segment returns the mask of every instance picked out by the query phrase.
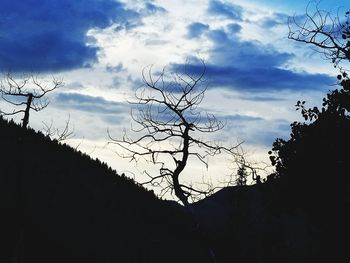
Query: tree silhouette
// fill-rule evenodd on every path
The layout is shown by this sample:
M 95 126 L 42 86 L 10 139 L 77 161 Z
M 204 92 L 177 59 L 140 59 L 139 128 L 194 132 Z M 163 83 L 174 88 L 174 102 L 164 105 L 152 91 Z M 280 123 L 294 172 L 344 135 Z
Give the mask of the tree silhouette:
M 4 112 L 0 110 L 1 115 L 15 115 L 20 113 L 24 113 L 22 121 L 22 127 L 24 128 L 28 127 L 30 110 L 33 110 L 37 112 L 42 110 L 48 106 L 49 102 L 44 96 L 48 93 L 64 85 L 61 80 L 53 79 L 51 87 L 47 87 L 41 80 L 39 80 L 37 75 L 29 77 L 24 77 L 18 80 L 10 73 L 8 73 L 0 84 L 0 92 L 3 100 L 8 103 L 16 107 L 24 107 L 24 109 L 14 110 L 11 112 Z
M 291 123 L 292 132 L 289 140 L 277 139 L 273 144 L 273 151 L 269 151 L 271 162 L 276 168 L 276 177 L 281 179 L 288 185 L 299 189 L 300 200 L 309 200 L 312 204 L 324 202 L 328 203 L 332 200 L 345 201 L 349 191 L 350 181 L 347 175 L 347 158 L 346 153 L 350 146 L 350 139 L 349 135 L 350 129 L 350 80 L 347 71 L 341 68 L 337 78 L 340 88 L 329 92 L 323 100 L 322 108 L 315 107 L 307 109 L 305 101 L 298 101 L 296 107 L 301 113 L 305 121 Z M 339 19 L 332 18 L 328 12 L 317 10 L 314 15 L 306 14 L 306 21 L 301 24 L 296 24 L 300 29 L 290 33 L 289 37 L 296 41 L 315 45 L 322 51 L 327 58 L 331 58 L 336 67 L 340 62 L 350 62 L 350 37 L 349 12 L 345 13 L 346 21 L 341 23 Z M 314 195 L 309 195 L 312 187 Z M 330 195 L 323 195 L 326 190 Z
M 347 156 L 343 155 L 350 143 L 348 133 L 350 130 L 350 81 L 345 73 L 346 78 L 340 82 L 341 88 L 330 92 L 323 101 L 323 106 L 320 110 L 318 107 L 308 108 L 305 107 L 305 102 L 297 101 L 296 108 L 300 111 L 306 122 L 295 122 L 291 124 L 292 130 L 291 137 L 288 141 L 281 139 L 277 139 L 273 145 L 273 150 L 277 153 L 274 157 L 270 151 L 272 164 L 276 166 L 277 172 L 280 176 L 291 176 L 300 177 L 298 180 L 300 184 L 308 182 L 309 185 L 322 181 L 329 184 L 329 176 L 335 173 L 342 177 L 346 171 L 345 165 Z M 309 182 L 308 177 L 314 176 Z M 304 174 L 306 178 L 300 178 Z M 344 148 L 344 152 L 340 151 Z
M 292 131 L 289 140 L 277 139 L 273 144 L 273 151 L 270 157 L 276 168 L 275 181 L 277 186 L 278 200 L 279 207 L 283 209 L 302 209 L 306 213 L 308 222 L 311 230 L 310 234 L 312 239 L 310 251 L 314 251 L 312 255 L 313 259 L 306 262 L 319 262 L 327 258 L 327 261 L 334 261 L 334 257 L 344 258 L 347 250 L 347 243 L 343 241 L 350 234 L 348 209 L 350 205 L 350 179 L 349 174 L 350 124 L 350 80 L 347 74 L 343 72 L 343 74 L 338 76 L 340 88 L 329 92 L 323 101 L 323 107 L 306 108 L 305 102 L 299 102 L 295 105 L 301 112 L 305 121 L 301 122 L 295 122 L 291 125 Z
M 180 177 L 191 157 L 198 159 L 203 164 L 208 167 L 207 157 L 216 155 L 225 152 L 229 154 L 236 154 L 235 147 L 226 147 L 212 141 L 207 141 L 201 138 L 199 134 L 217 132 L 223 128 L 224 124 L 213 115 L 205 112 L 199 107 L 204 97 L 207 88 L 204 84 L 204 77 L 206 69 L 204 62 L 201 71 L 196 74 L 178 73 L 171 74 L 171 80 L 164 69 L 156 76 L 152 71 L 152 67 L 144 69 L 142 74 L 144 85 L 135 92 L 136 101 L 130 103 L 136 106 L 136 113 L 132 111 L 131 116 L 138 128 L 132 130 L 139 134 L 136 139 L 125 134 L 121 140 L 115 139 L 110 136 L 112 142 L 120 147 L 125 151 L 119 155 L 136 162 L 141 158 L 159 166 L 159 174 L 153 175 L 147 171 L 143 171 L 150 179 L 143 183 L 161 187 L 161 195 L 169 192 L 174 193 L 185 206 L 189 206 L 189 197 L 193 198 L 206 195 L 213 190 L 209 185 L 203 190 L 192 185 L 181 182 Z
M 350 60 L 350 11 L 346 12 L 344 18 L 340 18 L 339 16 L 333 16 L 329 11 L 321 10 L 316 3 L 315 11 L 311 11 L 311 1 L 306 9 L 305 15 L 301 17 L 300 16 L 296 16 L 289 19 L 289 39 L 304 43 L 309 44 L 316 48 L 315 50 L 322 53 L 324 57 L 331 60 L 335 67 L 343 60 L 347 61 Z
M 236 185 L 241 186 L 243 186 L 247 184 L 247 180 L 248 174 L 245 166 L 240 166 L 237 171 Z

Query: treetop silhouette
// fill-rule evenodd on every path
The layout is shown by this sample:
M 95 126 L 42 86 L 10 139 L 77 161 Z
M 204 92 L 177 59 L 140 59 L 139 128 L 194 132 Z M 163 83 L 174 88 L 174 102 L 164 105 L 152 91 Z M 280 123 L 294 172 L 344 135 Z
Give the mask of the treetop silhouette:
M 295 122 L 291 124 L 291 135 L 289 140 L 277 139 L 273 144 L 273 148 L 269 153 L 272 164 L 276 167 L 276 172 L 273 176 L 281 179 L 285 184 L 285 189 L 292 198 L 292 191 L 298 191 L 298 195 L 301 200 L 309 202 L 313 205 L 317 205 L 335 202 L 339 204 L 349 199 L 350 180 L 347 167 L 348 159 L 347 153 L 350 148 L 350 79 L 347 71 L 340 66 L 340 73 L 337 77 L 339 88 L 329 92 L 323 100 L 322 107 L 306 108 L 306 101 L 297 101 L 296 107 L 304 118 L 303 122 Z M 331 18 L 331 27 L 327 22 L 331 14 L 318 10 L 314 16 L 307 14 L 305 23 L 299 26 L 300 30 L 290 34 L 290 38 L 303 43 L 313 44 L 323 51 L 326 57 L 331 59 L 335 67 L 341 62 L 350 63 L 350 37 L 349 12 L 346 12 L 347 21 L 343 23 Z

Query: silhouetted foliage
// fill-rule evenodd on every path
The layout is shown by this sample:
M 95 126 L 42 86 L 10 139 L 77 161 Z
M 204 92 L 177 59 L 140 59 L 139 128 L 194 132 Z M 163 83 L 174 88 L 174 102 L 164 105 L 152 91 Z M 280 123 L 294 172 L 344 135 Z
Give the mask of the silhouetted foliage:
M 245 166 L 242 166 L 238 168 L 237 173 L 236 185 L 241 186 L 243 186 L 247 184 L 247 180 L 248 174 Z
M 350 234 L 349 222 L 350 218 L 348 210 L 350 206 L 350 186 L 348 152 L 350 148 L 350 82 L 347 74 L 343 73 L 338 77 L 340 88 L 329 92 L 324 100 L 321 108 L 315 107 L 307 108 L 304 101 L 297 102 L 296 106 L 305 121 L 291 123 L 291 136 L 288 140 L 278 139 L 273 143 L 273 149 L 270 153 L 272 163 L 276 168 L 276 173 L 270 175 L 266 182 L 259 185 L 235 187 L 228 187 L 195 204 L 194 208 L 203 220 L 203 224 L 207 227 L 213 246 L 220 262 L 293 262 L 297 263 L 306 262 L 341 262 L 342 258 L 347 258 L 347 239 Z M 240 169 L 242 174 L 245 169 Z
M 308 108 L 305 101 L 298 101 L 295 106 L 300 112 L 305 121 L 291 123 L 291 133 L 289 139 L 276 139 L 272 149 L 269 153 L 271 162 L 276 168 L 276 172 L 268 177 L 266 187 L 266 197 L 270 205 L 270 211 L 279 215 L 286 214 L 295 216 L 299 214 L 299 219 L 306 227 L 303 238 L 298 241 L 304 243 L 303 256 L 294 262 L 335 262 L 346 257 L 347 243 L 342 242 L 350 235 L 350 228 L 348 224 L 350 219 L 348 210 L 350 206 L 350 185 L 348 152 L 350 148 L 350 81 L 347 70 L 339 64 L 350 62 L 350 35 L 349 12 L 345 12 L 345 19 L 332 17 L 329 12 L 316 8 L 315 13 L 309 13 L 309 5 L 305 17 L 295 17 L 290 23 L 290 31 L 289 38 L 304 43 L 311 44 L 337 67 L 341 70 L 337 77 L 339 88 L 329 92 L 323 100 L 322 107 L 314 107 Z M 276 224 L 281 226 L 281 222 L 276 221 Z
M 291 138 L 287 141 L 278 138 L 273 145 L 273 150 L 276 154 L 270 157 L 272 164 L 276 166 L 276 175 L 282 179 L 306 189 L 311 186 L 321 192 L 327 189 L 333 192 L 326 197 L 328 201 L 341 196 L 345 200 L 349 186 L 349 176 L 347 176 L 347 158 L 346 154 L 350 145 L 350 139 L 348 135 L 350 130 L 350 94 L 350 81 L 347 71 L 341 68 L 337 78 L 341 89 L 332 90 L 323 100 L 323 107 L 305 108 L 305 101 L 298 101 L 296 105 L 306 122 L 295 122 L 291 125 L 292 129 Z M 350 12 L 345 12 L 345 19 L 338 17 L 332 17 L 330 13 L 320 9 L 316 5 L 316 11 L 312 14 L 308 11 L 309 5 L 302 23 L 295 19 L 290 24 L 290 31 L 289 38 L 304 43 L 311 44 L 333 62 L 335 67 L 341 62 L 350 62 Z M 322 197 L 316 194 L 317 198 Z
M 304 101 L 298 101 L 296 105 L 305 120 L 304 122 L 295 122 L 291 124 L 291 136 L 289 140 L 277 139 L 273 144 L 273 148 L 270 157 L 272 163 L 276 168 L 276 172 L 273 176 L 278 181 L 278 199 L 279 207 L 286 209 L 302 209 L 307 215 L 311 229 L 312 244 L 310 248 L 313 253 L 311 262 L 324 259 L 333 260 L 336 255 L 342 255 L 347 248 L 341 240 L 350 234 L 349 222 L 350 192 L 349 160 L 350 138 L 350 92 L 348 75 L 344 73 L 338 77 L 341 88 L 329 92 L 323 100 L 323 107 L 306 108 Z
M 308 187 L 321 187 L 322 190 L 337 186 L 337 190 L 340 186 L 348 187 L 350 178 L 347 173 L 347 152 L 350 146 L 350 138 L 348 135 L 350 131 L 350 98 L 349 79 L 346 73 L 344 73 L 339 77 L 341 88 L 330 92 L 323 100 L 323 107 L 320 109 L 317 107 L 307 109 L 304 102 L 298 101 L 296 105 L 298 111 L 299 109 L 306 122 L 295 122 L 291 124 L 292 131 L 290 140 L 277 139 L 273 145 L 273 150 L 276 154 L 270 156 L 272 164 L 276 166 L 276 172 L 279 177 L 297 185 Z
M 313 204 L 323 202 L 329 203 L 335 200 L 339 203 L 345 201 L 349 198 L 349 178 L 347 170 L 347 152 L 350 145 L 350 139 L 348 135 L 350 131 L 350 81 L 347 71 L 341 68 L 337 78 L 340 88 L 329 92 L 323 100 L 322 108 L 315 107 L 306 109 L 305 101 L 298 101 L 296 107 L 301 113 L 305 121 L 291 124 L 292 131 L 290 140 L 277 139 L 274 143 L 270 158 L 272 163 L 276 168 L 276 174 L 270 176 L 279 178 L 287 184 L 301 191 L 300 200 L 309 201 Z M 317 5 L 315 13 L 309 12 L 309 3 L 305 16 L 291 20 L 289 38 L 296 41 L 313 45 L 320 52 L 330 59 L 336 68 L 340 62 L 350 62 L 350 11 L 346 12 L 344 18 L 334 17 L 328 11 L 320 10 Z M 310 187 L 313 187 L 313 194 L 310 193 Z M 326 190 L 329 194 L 325 195 Z

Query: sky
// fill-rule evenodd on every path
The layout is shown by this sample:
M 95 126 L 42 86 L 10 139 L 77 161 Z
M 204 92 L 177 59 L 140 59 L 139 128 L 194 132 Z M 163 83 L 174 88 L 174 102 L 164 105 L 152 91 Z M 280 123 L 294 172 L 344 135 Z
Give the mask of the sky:
M 142 163 L 136 168 L 135 164 L 119 158 L 116 153 L 117 148 L 105 144 L 109 141 L 107 128 L 114 138 L 121 138 L 124 130 L 131 130 L 130 106 L 127 102 L 141 84 L 142 70 L 151 64 L 155 73 L 166 67 L 167 72 L 184 71 L 194 74 L 199 67 L 198 58 L 204 61 L 207 69 L 205 77 L 208 87 L 205 98 L 201 105 L 201 110 L 211 112 L 226 123 L 225 128 L 209 138 L 230 146 L 244 140 L 243 148 L 251 162 L 268 162 L 268 151 L 276 138 L 288 138 L 290 131 L 290 122 L 301 119 L 294 106 L 297 100 L 306 100 L 310 106 L 319 105 L 326 92 L 334 87 L 336 73 L 331 64 L 307 46 L 288 40 L 288 17 L 304 14 L 309 0 L 282 1 L 276 0 L 152 0 L 145 1 L 107 0 L 26 0 L 20 1 L 0 0 L 0 68 L 2 73 L 11 72 L 17 76 L 40 73 L 40 77 L 49 81 L 53 78 L 63 79 L 65 86 L 48 95 L 51 104 L 43 111 L 31 114 L 29 126 L 41 130 L 46 122 L 61 130 L 68 117 L 75 136 L 66 142 L 74 147 L 106 162 L 119 172 L 140 179 L 137 171 L 149 167 Z M 209 161 L 209 171 L 195 162 L 188 166 L 187 174 L 201 176 L 210 175 L 215 182 L 221 180 L 216 176 L 231 174 L 232 160 L 223 158 Z M 335 14 L 345 12 L 349 6 L 348 0 L 324 0 L 319 3 L 320 7 Z M 5 102 L 0 102 L 1 109 L 12 110 Z M 16 116 L 15 120 L 20 121 L 23 116 Z M 316 5 L 311 1 L 311 8 Z

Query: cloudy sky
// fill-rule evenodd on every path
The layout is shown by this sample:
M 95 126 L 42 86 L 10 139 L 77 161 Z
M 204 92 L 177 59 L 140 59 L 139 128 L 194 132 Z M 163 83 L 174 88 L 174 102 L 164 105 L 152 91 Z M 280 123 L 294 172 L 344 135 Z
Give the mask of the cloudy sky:
M 121 160 L 113 153 L 116 149 L 104 146 L 108 140 L 107 128 L 116 139 L 121 137 L 124 129 L 130 129 L 130 106 L 126 102 L 140 84 L 142 69 L 152 64 L 156 72 L 166 66 L 169 71 L 181 70 L 185 67 L 190 72 L 199 69 L 198 58 L 203 59 L 207 68 L 206 79 L 208 88 L 205 99 L 201 106 L 226 122 L 226 127 L 215 137 L 230 145 L 245 140 L 244 147 L 253 160 L 268 160 L 267 152 L 276 137 L 288 138 L 289 124 L 300 117 L 294 109 L 295 102 L 300 99 L 309 101 L 310 105 L 319 104 L 322 97 L 335 83 L 335 72 L 331 64 L 307 47 L 287 39 L 288 31 L 287 21 L 289 16 L 303 14 L 309 1 L 305 0 L 150 0 L 146 1 L 134 0 L 26 0 L 20 1 L 0 0 L 0 68 L 3 73 L 10 71 L 16 74 L 31 74 L 39 72 L 42 78 L 50 80 L 53 76 L 64 80 L 65 86 L 50 95 L 51 105 L 40 113 L 31 115 L 30 126 L 40 130 L 45 122 L 61 129 L 69 116 L 76 136 L 68 143 L 107 162 L 119 172 L 135 171 L 134 164 Z M 348 0 L 325 0 L 320 2 L 320 7 L 330 11 L 344 13 L 349 6 Z M 224 166 L 220 161 L 212 161 L 213 172 Z M 2 109 L 8 109 L 7 105 L 1 102 Z M 20 121 L 21 115 L 15 118 Z M 190 169 L 196 169 L 194 164 Z M 205 173 L 199 169 L 199 174 Z

